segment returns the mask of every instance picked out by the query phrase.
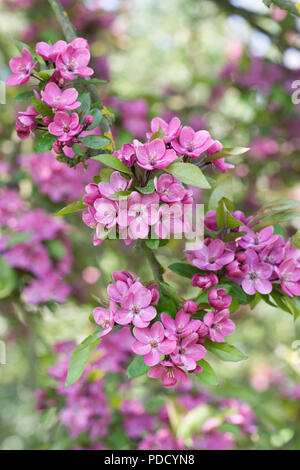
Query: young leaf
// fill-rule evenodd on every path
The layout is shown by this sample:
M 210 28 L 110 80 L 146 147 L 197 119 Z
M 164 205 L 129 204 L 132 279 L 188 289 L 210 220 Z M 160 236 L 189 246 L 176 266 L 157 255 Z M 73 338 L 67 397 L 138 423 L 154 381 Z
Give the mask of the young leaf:
M 233 200 L 232 179 L 232 175 L 228 173 L 228 174 L 221 175 L 218 179 L 216 185 L 211 194 L 209 201 L 208 209 L 211 210 L 215 210 L 218 206 L 219 201 L 223 198 L 225 198 L 231 201 Z
M 153 250 L 157 249 L 159 246 L 160 240 L 158 239 L 146 239 L 145 244 L 146 242 L 147 247 Z
M 203 368 L 202 372 L 199 374 L 195 374 L 198 379 L 207 385 L 216 386 L 218 385 L 218 380 L 216 374 L 213 369 L 208 362 L 203 359 L 197 362 L 197 364 Z
M 93 149 L 100 149 L 108 145 L 110 141 L 109 140 L 108 138 L 97 135 L 87 135 L 81 139 L 81 142 L 87 147 Z
M 57 137 L 48 133 L 43 135 L 39 140 L 38 138 L 34 141 L 34 145 L 33 148 L 35 153 L 40 154 L 48 151 L 51 150 L 53 143 L 57 141 Z
M 118 198 L 126 199 L 130 196 L 131 192 L 132 191 L 119 191 L 115 193 L 110 196 L 110 198 L 115 199 L 120 199 Z
M 13 269 L 3 257 L 0 257 L 0 299 L 2 299 L 9 296 L 13 290 L 15 286 L 16 282 L 16 277 L 15 272 Z
M 78 201 L 76 201 L 66 206 L 53 215 L 55 216 L 59 216 L 64 215 L 82 210 L 86 208 L 86 205 L 80 200 Z
M 92 110 L 88 113 L 94 117 L 92 124 L 86 129 L 88 130 L 92 130 L 96 128 L 100 123 L 102 119 L 102 114 L 100 110 L 96 108 L 92 109 L 90 109 Z
M 224 343 L 220 343 L 214 342 L 207 340 L 204 345 L 206 349 L 213 353 L 219 358 L 224 361 L 229 362 L 237 362 L 248 359 L 246 355 L 245 355 L 234 346 L 229 344 L 225 342 Z
M 131 361 L 127 369 L 126 374 L 129 379 L 136 378 L 138 377 L 146 374 L 150 368 L 150 367 L 146 365 L 144 361 L 143 356 L 138 355 Z
M 155 190 L 154 181 L 152 178 L 147 184 L 146 186 L 142 187 L 136 187 L 136 190 L 141 193 L 144 194 L 152 194 Z
M 195 165 L 190 163 L 186 163 L 174 162 L 164 170 L 168 173 L 172 175 L 183 183 L 197 187 L 205 189 L 209 189 L 210 185 L 205 177 L 199 168 Z
M 131 172 L 130 168 L 126 167 L 116 156 L 109 154 L 100 154 L 93 157 L 91 158 L 93 159 L 101 162 L 107 166 L 115 169 L 124 173 L 131 174 Z
M 205 275 L 205 273 L 198 268 L 192 265 L 185 263 L 173 263 L 175 264 L 171 264 L 168 268 L 172 271 L 181 276 L 184 277 L 191 279 L 192 278 L 194 274 L 201 274 Z
M 53 117 L 53 113 L 52 108 L 42 101 L 35 97 L 32 97 L 32 103 L 34 107 L 39 114 L 44 117 L 47 116 L 52 118 Z

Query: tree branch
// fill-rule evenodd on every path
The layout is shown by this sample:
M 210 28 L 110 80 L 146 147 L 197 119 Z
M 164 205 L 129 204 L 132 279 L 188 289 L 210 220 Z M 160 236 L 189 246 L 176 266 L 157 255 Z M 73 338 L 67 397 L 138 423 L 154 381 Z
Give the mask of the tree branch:
M 148 260 L 151 266 L 155 280 L 160 281 L 158 282 L 163 282 L 163 275 L 165 270 L 164 269 L 158 261 L 155 256 L 153 252 L 146 244 L 144 240 L 141 240 L 140 247 L 140 248 L 147 257 Z

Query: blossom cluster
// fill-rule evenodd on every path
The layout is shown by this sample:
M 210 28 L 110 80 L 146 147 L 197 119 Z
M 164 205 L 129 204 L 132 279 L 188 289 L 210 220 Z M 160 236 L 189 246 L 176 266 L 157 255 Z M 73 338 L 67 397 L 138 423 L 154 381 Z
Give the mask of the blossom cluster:
M 28 49 L 23 48 L 21 57 L 13 57 L 9 63 L 13 75 L 6 79 L 6 83 L 11 86 L 23 85 L 32 78 L 38 80 L 39 86 L 34 88 L 32 102 L 25 111 L 19 112 L 16 124 L 17 135 L 22 139 L 29 137 L 36 138 L 35 131 L 40 129 L 43 133 L 41 137 L 47 136 L 48 151 L 52 148 L 58 155 L 62 151 L 69 157 L 74 157 L 73 145 L 77 143 L 84 149 L 81 140 L 86 134 L 87 129 L 91 126 L 95 129 L 101 118 L 95 124 L 93 115 L 82 109 L 82 103 L 79 99 L 78 86 L 78 79 L 84 80 L 90 77 L 94 72 L 88 65 L 90 58 L 89 44 L 84 38 L 76 38 L 68 44 L 61 39 L 52 45 L 41 41 L 36 44 L 36 53 L 34 57 Z
M 55 389 L 37 389 L 36 394 L 36 405 L 39 412 L 58 406 L 60 421 L 67 430 L 71 439 L 70 446 L 74 449 L 88 448 L 93 449 L 101 449 L 110 448 L 110 437 L 114 445 L 114 432 L 122 433 L 135 448 L 149 450 L 166 450 L 194 449 L 225 450 L 235 447 L 236 441 L 233 433 L 221 430 L 221 423 L 229 423 L 238 427 L 244 437 L 251 436 L 257 432 L 256 419 L 251 407 L 246 403 L 233 398 L 214 397 L 204 390 L 195 392 L 191 380 L 182 388 L 178 388 L 176 399 L 180 408 L 182 420 L 192 410 L 210 406 L 211 414 L 188 439 L 175 436 L 171 429 L 171 420 L 166 400 L 149 409 L 146 400 L 133 397 L 133 383 L 127 384 L 125 388 L 120 379 L 114 384 L 114 394 L 122 398 L 116 408 L 109 399 L 106 385 L 108 381 L 108 373 L 113 371 L 125 373 L 125 364 L 130 355 L 133 340 L 128 327 L 123 330 L 114 332 L 111 336 L 105 338 L 98 347 L 91 362 L 78 382 L 70 387 L 64 388 L 64 382 L 67 375 L 68 361 L 73 346 L 72 342 L 58 343 L 53 348 L 58 357 L 56 364 L 49 369 L 48 374 L 58 382 Z M 215 413 L 224 418 L 214 418 Z
M 54 219 L 42 209 L 36 209 L 30 210 L 14 189 L 2 189 L 0 199 L 0 227 L 1 231 L 0 242 L 0 254 L 8 263 L 12 267 L 23 273 L 25 287 L 21 290 L 24 300 L 30 304 L 40 304 L 53 300 L 59 302 L 64 302 L 70 293 L 70 287 L 61 280 L 72 270 L 72 258 L 70 242 L 68 235 L 69 227 L 65 222 Z
M 224 289 L 211 290 L 209 294 L 209 304 L 210 310 L 201 317 L 200 310 L 197 303 L 191 300 L 186 300 L 174 318 L 163 312 L 159 314 L 155 306 L 159 300 L 159 285 L 153 284 L 145 287 L 138 278 L 125 271 L 114 271 L 113 276 L 114 283 L 108 285 L 107 292 L 110 303 L 108 309 L 101 307 L 94 308 L 94 320 L 102 329 L 99 338 L 107 335 L 114 329 L 115 325 L 132 325 L 132 333 L 135 339 L 132 345 L 132 350 L 134 354 L 143 356 L 144 361 L 147 366 L 151 367 L 148 372 L 149 378 L 162 378 L 162 384 L 166 387 L 174 386 L 177 382 L 186 383 L 188 379 L 186 372 L 197 374 L 202 373 L 202 367 L 199 362 L 206 354 L 205 343 L 206 337 L 215 342 L 224 342 L 224 337 L 231 334 L 234 330 L 234 324 L 229 317 L 229 307 L 232 299 Z
M 189 261 L 200 270 L 205 271 L 208 275 L 195 274 L 192 280 L 192 284 L 206 290 L 219 283 L 220 279 L 232 281 L 240 285 L 244 292 L 250 296 L 258 293 L 263 295 L 270 294 L 275 287 L 281 288 L 282 292 L 289 297 L 300 295 L 300 251 L 291 245 L 290 241 L 285 242 L 281 235 L 274 234 L 274 227 L 270 225 L 258 230 L 252 222 L 252 217 L 246 218 L 244 214 L 238 211 L 232 214 L 241 223 L 239 227 L 234 229 L 229 229 L 228 233 L 236 231 L 236 237 L 234 241 L 225 242 L 218 238 L 207 237 L 202 244 L 189 252 Z M 216 212 L 210 210 L 205 217 L 204 223 L 208 234 L 218 230 Z

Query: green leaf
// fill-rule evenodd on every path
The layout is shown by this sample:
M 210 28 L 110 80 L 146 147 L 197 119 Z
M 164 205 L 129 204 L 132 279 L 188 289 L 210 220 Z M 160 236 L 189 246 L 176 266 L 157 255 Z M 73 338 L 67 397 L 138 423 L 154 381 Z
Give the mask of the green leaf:
M 160 285 L 160 296 L 159 301 L 156 306 L 158 313 L 166 313 L 172 316 L 174 318 L 178 310 L 178 306 L 176 301 L 174 297 L 165 289 L 163 285 Z
M 105 84 L 109 82 L 106 80 L 95 78 L 88 78 L 86 79 L 76 79 L 74 83 L 76 84 L 80 84 L 84 85 L 91 84 L 97 85 L 98 84 Z
M 136 187 L 136 190 L 141 193 L 144 194 L 152 194 L 155 190 L 154 181 L 152 178 L 147 184 L 146 186 L 142 187 Z
M 7 247 L 9 248 L 19 244 L 25 243 L 27 241 L 33 236 L 33 232 L 18 232 L 10 234 L 8 244 L 7 242 Z
M 169 173 L 182 182 L 186 184 L 205 189 L 209 189 L 210 185 L 205 177 L 199 168 L 195 165 L 190 163 L 186 163 L 174 162 L 169 167 L 165 168 L 165 172 Z
M 129 379 L 136 378 L 140 376 L 145 375 L 150 369 L 150 367 L 146 365 L 144 361 L 143 356 L 136 356 L 130 363 L 127 369 L 126 374 Z
M 120 199 L 118 198 L 126 199 L 130 196 L 131 192 L 132 191 L 119 191 L 115 193 L 110 196 L 109 197 L 113 199 Z
M 300 249 L 300 228 L 290 239 L 290 241 L 291 245 L 297 248 L 298 249 Z
M 282 215 L 282 214 L 286 216 L 287 212 L 295 210 L 299 207 L 300 203 L 290 200 L 277 200 L 270 203 L 266 203 L 255 213 L 251 221 L 251 225 L 254 225 L 255 223 L 259 223 L 267 218 L 272 218 L 272 224 L 278 218 L 279 214 Z
M 156 139 L 161 139 L 161 141 L 164 137 L 164 132 L 160 125 L 159 126 L 158 131 L 157 131 L 151 136 L 150 141 L 152 141 Z
M 92 159 L 99 161 L 107 166 L 115 169 L 124 173 L 130 174 L 131 176 L 131 172 L 130 168 L 126 167 L 116 156 L 109 154 L 98 154 L 100 155 L 93 156 Z
M 52 146 L 57 139 L 57 137 L 48 133 L 43 135 L 40 139 L 36 138 L 33 148 L 35 153 L 40 154 L 48 151 L 51 150 Z
M 96 108 L 95 109 L 91 109 L 91 110 L 89 113 L 89 115 L 92 115 L 94 119 L 93 120 L 92 124 L 86 129 L 88 130 L 92 130 L 96 128 L 100 123 L 102 119 L 102 114 L 100 110 Z
M 82 374 L 89 360 L 92 353 L 101 340 L 102 339 L 98 337 L 102 330 L 103 332 L 103 328 L 101 328 L 95 332 L 91 335 L 87 337 L 84 341 L 77 346 L 72 353 L 69 364 L 67 378 L 65 383 L 65 387 L 69 386 L 73 384 L 78 381 Z
M 245 355 L 234 346 L 225 342 L 221 343 L 213 342 L 209 340 L 207 340 L 204 345 L 206 349 L 213 353 L 219 358 L 224 361 L 229 362 L 237 362 L 248 359 L 246 355 Z
M 81 104 L 79 108 L 76 111 L 81 117 L 82 118 L 88 114 L 91 106 L 91 101 L 90 94 L 86 92 L 82 93 L 80 93 L 78 97 L 78 100 Z
M 32 103 L 34 107 L 39 114 L 44 117 L 47 116 L 52 118 L 54 114 L 53 113 L 52 108 L 45 103 L 39 99 L 35 97 L 32 97 Z
M 183 416 L 179 423 L 177 433 L 177 437 L 184 439 L 188 439 L 194 434 L 199 431 L 207 419 L 213 415 L 213 409 L 207 405 L 201 405 L 189 411 L 185 416 Z
M 198 379 L 207 385 L 216 386 L 218 385 L 218 379 L 213 369 L 209 363 L 203 359 L 197 362 L 197 364 L 203 368 L 202 372 L 199 374 L 195 374 Z
M 204 162 L 208 162 L 216 160 L 223 158 L 227 158 L 237 156 L 239 156 L 249 151 L 251 149 L 249 148 L 241 147 L 237 147 L 235 148 L 224 148 L 220 151 L 216 152 L 213 154 L 205 158 Z
M 19 94 L 14 98 L 15 102 L 19 102 L 26 101 L 34 96 L 32 90 L 28 90 Z
M 76 201 L 66 206 L 53 215 L 55 216 L 59 216 L 64 215 L 82 210 L 86 208 L 86 205 L 80 200 L 78 201 Z
M 155 250 L 158 249 L 160 241 L 159 239 L 146 239 L 145 242 L 147 247 L 151 249 L 151 250 Z
M 87 135 L 81 139 L 81 141 L 86 147 L 94 149 L 99 149 L 103 148 L 108 145 L 110 141 L 108 138 L 97 135 Z
M 83 156 L 85 154 L 85 150 L 79 145 L 78 144 L 74 144 L 72 147 L 72 149 L 76 155 Z
M 46 244 L 48 250 L 51 257 L 56 260 L 61 259 L 65 256 L 66 252 L 66 249 L 64 244 L 58 239 L 52 239 L 54 240 L 49 240 Z
M 209 201 L 208 209 L 211 210 L 215 210 L 218 206 L 219 201 L 223 198 L 225 198 L 231 201 L 233 200 L 232 179 L 232 175 L 228 173 L 228 174 L 221 175 L 218 179 L 214 188 L 211 194 Z
M 228 281 L 228 283 L 230 286 L 230 294 L 238 299 L 240 304 L 245 305 L 249 305 L 251 302 L 253 298 L 253 296 L 250 296 L 245 293 L 241 286 L 236 283 L 232 281 Z
M 167 267 L 172 271 L 181 276 L 184 277 L 191 279 L 192 278 L 194 274 L 203 274 L 204 272 L 200 270 L 196 267 L 192 265 L 185 263 L 174 263 Z
M 16 275 L 14 270 L 13 269 L 3 257 L 0 257 L 0 299 L 2 299 L 8 297 L 14 289 L 14 288 L 16 284 Z

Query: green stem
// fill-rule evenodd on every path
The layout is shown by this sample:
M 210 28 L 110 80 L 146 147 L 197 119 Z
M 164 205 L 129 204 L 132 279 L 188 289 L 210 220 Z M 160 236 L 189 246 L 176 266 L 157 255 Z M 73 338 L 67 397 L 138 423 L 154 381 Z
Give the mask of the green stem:
M 155 256 L 153 252 L 146 244 L 144 240 L 141 240 L 140 247 L 143 252 L 146 256 L 151 266 L 155 280 L 160 281 L 158 282 L 163 282 L 163 279 L 164 269 L 158 261 Z

